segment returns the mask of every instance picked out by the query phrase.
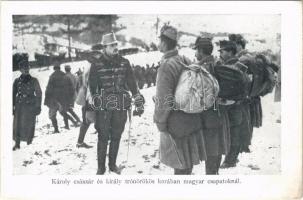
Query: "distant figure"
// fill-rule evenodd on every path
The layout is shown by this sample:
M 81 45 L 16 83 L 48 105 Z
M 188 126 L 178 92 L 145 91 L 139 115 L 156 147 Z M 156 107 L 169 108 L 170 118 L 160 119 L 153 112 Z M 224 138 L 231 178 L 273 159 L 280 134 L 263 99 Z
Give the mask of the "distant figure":
M 70 105 L 67 111 L 69 113 L 73 116 L 76 121 L 76 122 L 80 124 L 81 122 L 79 118 L 75 112 L 73 111 L 74 105 L 75 99 L 76 101 L 77 91 L 77 77 L 71 73 L 71 67 L 68 65 L 66 65 L 65 68 L 66 76 L 72 83 L 72 87 L 74 96 L 69 100 L 71 100 Z
M 138 84 L 139 89 L 142 89 L 145 83 L 144 70 L 138 65 L 137 64 L 134 68 L 134 74 L 136 78 L 136 80 Z
M 19 68 L 22 74 L 14 81 L 13 86 L 13 113 L 14 117 L 13 122 L 13 138 L 15 141 L 15 145 L 13 148 L 14 151 L 20 148 L 20 141 L 26 141 L 28 145 L 31 144 L 33 139 L 35 130 L 36 116 L 40 114 L 41 110 L 41 106 L 42 92 L 38 80 L 29 74 L 29 67 L 28 62 L 23 61 L 19 63 Z
M 67 111 L 74 95 L 73 83 L 65 76 L 65 73 L 60 70 L 60 65 L 55 65 L 54 67 L 54 71 L 51 75 L 48 82 L 45 94 L 45 100 L 44 105 L 48 106 L 49 108 L 49 118 L 51 119 L 54 129 L 54 133 L 59 133 L 59 131 L 56 116 L 57 111 L 59 111 L 62 116 L 63 116 L 65 125 L 64 129 L 69 129 L 69 125 L 68 120 L 72 121 L 75 126 L 77 126 L 77 122 L 69 115 L 68 116 Z
M 145 76 L 146 84 L 147 82 L 147 87 L 148 89 L 151 85 L 153 81 L 152 72 L 150 67 L 149 64 L 146 64 Z
M 153 62 L 151 69 L 152 83 L 154 87 L 156 84 L 157 70 L 156 66 L 155 66 Z

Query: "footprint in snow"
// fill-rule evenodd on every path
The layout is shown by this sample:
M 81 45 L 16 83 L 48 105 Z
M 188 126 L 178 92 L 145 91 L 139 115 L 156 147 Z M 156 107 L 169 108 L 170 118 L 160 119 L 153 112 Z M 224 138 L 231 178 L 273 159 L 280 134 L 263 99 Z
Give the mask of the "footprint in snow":
M 144 172 L 140 170 L 136 172 L 139 174 L 142 174 Z
M 45 150 L 44 153 L 45 154 L 49 156 L 52 156 L 49 154 L 49 150 Z

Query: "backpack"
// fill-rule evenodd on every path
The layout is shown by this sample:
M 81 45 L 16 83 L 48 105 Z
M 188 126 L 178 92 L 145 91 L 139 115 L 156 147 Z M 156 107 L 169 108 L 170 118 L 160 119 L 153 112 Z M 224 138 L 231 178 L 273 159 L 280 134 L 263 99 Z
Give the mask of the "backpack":
M 205 69 L 203 67 L 196 64 L 187 65 L 183 63 L 181 63 L 185 69 L 182 72 L 179 78 L 177 86 L 175 92 L 176 108 L 185 112 L 186 113 L 199 113 L 212 107 L 214 104 L 219 92 L 219 85 L 216 79 Z
M 278 67 L 272 63 L 270 63 L 266 57 L 262 54 L 258 54 L 254 56 L 251 56 L 247 59 L 240 60 L 241 63 L 247 66 L 250 74 L 252 74 L 252 81 L 249 93 L 249 96 L 252 97 L 263 96 L 267 94 L 272 92 L 275 86 L 277 79 L 275 73 L 278 69 Z
M 242 100 L 247 98 L 249 93 L 250 80 L 248 75 L 246 72 L 247 70 L 247 66 L 239 62 L 234 63 L 236 64 L 227 65 L 223 64 L 219 64 L 215 65 L 214 70 L 214 74 L 218 81 L 220 89 L 218 96 L 218 97 L 229 100 Z

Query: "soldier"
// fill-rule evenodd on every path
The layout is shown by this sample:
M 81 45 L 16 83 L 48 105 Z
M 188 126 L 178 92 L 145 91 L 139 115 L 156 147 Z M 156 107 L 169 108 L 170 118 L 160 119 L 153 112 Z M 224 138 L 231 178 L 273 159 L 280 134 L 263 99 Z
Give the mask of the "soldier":
M 69 125 L 68 120 L 72 121 L 75 126 L 77 126 L 77 124 L 75 120 L 68 114 L 67 113 L 68 108 L 69 110 L 70 102 L 71 102 L 74 95 L 74 91 L 72 83 L 67 77 L 66 79 L 65 73 L 60 70 L 60 65 L 56 64 L 54 67 L 54 71 L 51 75 L 49 79 L 45 93 L 45 98 L 44 105 L 48 106 L 49 108 L 49 118 L 51 119 L 53 127 L 54 127 L 54 133 L 59 133 L 59 131 L 56 116 L 57 111 L 59 111 L 62 116 L 63 116 L 65 125 L 64 129 L 69 129 Z
M 41 110 L 41 104 L 42 94 L 40 86 L 38 80 L 29 74 L 29 66 L 27 61 L 21 61 L 19 64 L 19 68 L 22 74 L 14 81 L 13 86 L 13 113 L 14 117 L 13 122 L 13 138 L 15 141 L 15 145 L 13 148 L 14 151 L 20 148 L 20 141 L 26 141 L 28 145 L 31 144 L 33 139 L 35 130 L 36 116 L 40 114 Z
M 157 69 L 154 63 L 153 63 L 151 68 L 152 76 L 152 81 L 154 87 L 156 84 L 157 70 Z
M 190 60 L 187 58 L 178 54 L 177 45 L 177 30 L 171 26 L 165 25 L 161 28 L 161 32 L 159 46 L 159 50 L 164 54 L 162 58 L 158 74 L 156 86 L 156 96 L 153 98 L 155 102 L 154 120 L 160 133 L 160 161 L 166 165 L 174 169 L 174 175 L 190 175 L 194 165 L 199 164 L 201 160 L 205 160 L 206 156 L 203 135 L 201 130 L 200 115 L 198 114 L 188 114 L 174 108 L 174 92 L 177 86 L 179 76 L 180 76 L 184 68 L 181 63 L 190 64 Z
M 76 101 L 77 91 L 77 77 L 71 73 L 71 69 L 70 65 L 65 65 L 65 75 L 70 81 L 71 83 L 72 81 L 72 87 L 74 96 L 71 98 L 69 99 L 71 100 L 70 105 L 67 111 L 67 113 L 70 113 L 77 123 L 77 125 L 81 123 L 80 119 L 79 118 L 75 112 L 73 111 L 74 105 L 75 99 Z
M 251 130 L 250 120 L 249 109 L 246 99 L 242 100 L 229 100 L 225 102 L 226 106 L 225 108 L 228 110 L 228 115 L 230 128 L 231 144 L 229 153 L 225 156 L 225 160 L 221 166 L 223 168 L 235 167 L 238 160 L 237 160 L 239 153 L 247 149 L 250 144 L 250 140 L 247 139 L 250 134 Z M 222 40 L 224 41 L 220 41 L 220 47 L 219 51 L 220 53 L 220 57 L 224 65 L 235 65 L 239 61 L 236 56 L 236 52 L 237 52 L 235 43 L 230 41 Z
M 207 159 L 205 162 L 205 169 L 207 175 L 214 175 L 219 174 L 219 169 L 221 162 L 222 156 L 223 154 L 227 155 L 230 145 L 230 138 L 228 118 L 227 111 L 224 106 L 217 104 L 220 103 L 218 98 L 217 103 L 213 108 L 206 110 L 201 113 L 201 119 L 206 149 Z M 210 38 L 206 38 L 198 37 L 196 40 L 194 49 L 196 49 L 196 53 L 195 55 L 198 61 L 198 64 L 214 75 L 214 70 L 215 60 L 213 56 L 212 57 L 213 46 L 212 42 Z M 219 108 L 216 107 L 219 106 Z
M 136 65 L 134 68 L 134 72 L 136 79 L 137 80 L 139 89 L 142 89 L 144 85 L 144 73 L 142 69 L 139 65 Z
M 145 79 L 147 84 L 147 88 L 151 87 L 152 79 L 152 74 L 151 69 L 149 65 L 150 64 L 146 64 L 145 75 Z
M 78 148 L 92 148 L 92 146 L 85 143 L 84 140 L 87 131 L 91 123 L 94 123 L 95 117 L 95 113 L 92 111 L 88 111 L 87 106 L 87 99 L 90 98 L 90 94 L 88 86 L 88 79 L 90 68 L 89 66 L 85 71 L 85 72 L 80 75 L 78 80 L 78 84 L 80 88 L 76 99 L 76 103 L 81 106 L 82 106 L 82 122 L 80 127 L 79 134 L 76 146 Z
M 131 107 L 131 98 L 129 92 L 130 89 L 136 109 L 136 114 L 141 115 L 144 110 L 143 106 L 144 102 L 144 98 L 139 92 L 134 74 L 129 61 L 118 54 L 117 41 L 114 33 L 104 34 L 102 38 L 102 45 L 104 45 L 104 51 L 99 57 L 92 62 L 89 77 L 89 87 L 92 97 L 90 101 L 90 108 L 96 110 L 96 118 L 95 127 L 98 133 L 97 155 L 98 159 L 98 166 L 97 175 L 103 175 L 106 170 L 105 164 L 108 142 L 110 139 L 109 152 L 109 163 L 108 161 L 109 170 L 120 175 L 121 169 L 116 164 L 116 162 L 121 136 L 124 130 L 127 117 L 127 112 Z
M 247 66 L 248 66 L 248 73 L 252 74 L 252 70 L 251 67 L 253 67 L 252 64 L 254 61 L 254 56 L 245 49 L 247 43 L 243 36 L 239 34 L 230 34 L 229 36 L 229 40 L 235 42 L 237 51 L 236 56 L 239 60 L 239 61 Z M 247 103 L 249 103 L 249 108 L 251 119 L 251 123 L 252 127 L 251 129 L 251 133 L 249 136 L 249 140 L 252 140 L 253 128 L 254 127 L 258 128 L 262 126 L 262 107 L 261 100 L 260 96 L 254 96 L 256 97 L 251 97 Z M 250 152 L 250 150 L 248 146 L 247 149 L 243 149 L 244 152 Z

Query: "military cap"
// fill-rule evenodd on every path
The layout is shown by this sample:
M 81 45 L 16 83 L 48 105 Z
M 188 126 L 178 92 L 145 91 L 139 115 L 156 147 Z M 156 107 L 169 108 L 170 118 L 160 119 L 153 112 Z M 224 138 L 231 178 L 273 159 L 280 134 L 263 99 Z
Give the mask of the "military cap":
M 226 40 L 222 40 L 218 42 L 220 43 L 219 44 L 220 48 L 219 51 L 226 50 L 236 49 L 236 45 L 235 42 Z
M 241 34 L 229 34 L 228 36 L 229 40 L 235 42 L 237 44 L 246 44 L 247 42 Z
M 71 66 L 69 65 L 65 65 L 65 69 L 68 70 L 72 69 L 71 68 Z
M 197 49 L 199 46 L 204 47 L 211 47 L 213 46 L 212 41 L 212 40 L 213 39 L 209 38 L 204 37 L 204 38 L 199 36 L 199 38 L 198 36 L 195 42 L 195 47 L 194 45 L 193 49 Z
M 160 36 L 163 35 L 175 41 L 177 41 L 178 33 L 176 28 L 172 26 L 168 25 L 164 25 L 161 29 L 160 32 Z
M 54 64 L 54 65 L 53 69 L 56 70 L 60 70 L 60 64 Z

